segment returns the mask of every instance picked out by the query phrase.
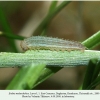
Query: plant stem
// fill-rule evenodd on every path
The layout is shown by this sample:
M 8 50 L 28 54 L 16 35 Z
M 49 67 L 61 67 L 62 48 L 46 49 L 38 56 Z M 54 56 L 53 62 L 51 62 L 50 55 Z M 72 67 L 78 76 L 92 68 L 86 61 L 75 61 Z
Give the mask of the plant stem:
M 58 1 L 52 1 L 49 9 L 48 13 L 50 13 L 56 8 L 57 4 Z
M 48 12 L 49 15 L 52 11 L 53 12 L 54 9 L 56 8 L 57 4 L 58 1 L 52 1 Z M 42 29 L 41 35 L 46 35 L 48 26 L 47 24 L 43 30 Z
M 25 53 L 4 53 L 6 52 L 0 53 L 0 67 L 4 67 L 6 66 L 11 67 L 18 66 L 16 67 L 21 66 L 29 65 L 30 63 L 39 64 L 43 63 L 43 64 L 59 66 L 67 66 L 65 67 L 72 66 L 70 67 L 85 65 L 85 66 L 88 65 L 89 60 L 94 58 L 98 58 L 96 59 L 100 60 L 100 51 L 88 50 L 83 51 L 85 52 L 79 51 L 69 51 L 71 52 L 65 51 L 58 51 L 42 50 L 32 50 L 30 52 L 30 50 Z
M 100 31 L 97 32 L 89 38 L 82 43 L 83 44 L 88 48 L 91 49 L 95 47 L 100 44 Z
M 69 5 L 70 1 L 63 1 L 59 6 L 54 9 L 55 10 L 51 12 L 47 14 L 47 15 L 44 19 L 43 21 L 42 19 L 42 21 L 38 27 L 36 29 L 33 34 L 34 35 L 40 35 L 45 28 L 48 24 L 53 18 L 56 14 L 57 16 L 57 13 L 61 12 L 59 11 L 62 10 L 68 3 Z
M 100 39 L 99 41 L 100 35 L 100 31 L 99 31 L 92 36 L 87 39 L 83 42 L 81 43 L 89 49 L 90 48 L 91 48 L 95 47 L 100 44 Z M 42 73 L 41 71 L 41 76 L 38 80 L 34 86 L 34 87 L 41 83 L 42 82 L 50 76 L 58 71 L 62 69 L 63 68 L 57 67 L 58 68 L 51 67 L 49 68 L 45 68 L 45 69 Z M 93 42 L 94 41 L 96 42 Z M 90 44 L 91 44 L 91 45 L 90 46 Z

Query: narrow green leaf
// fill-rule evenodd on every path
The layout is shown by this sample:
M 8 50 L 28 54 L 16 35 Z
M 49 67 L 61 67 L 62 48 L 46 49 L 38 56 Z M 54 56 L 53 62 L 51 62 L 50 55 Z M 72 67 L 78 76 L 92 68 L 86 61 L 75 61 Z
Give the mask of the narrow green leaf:
M 49 13 L 51 13 L 54 9 L 55 11 L 56 6 L 58 1 L 52 1 L 50 6 L 48 14 Z
M 3 36 L 10 39 L 14 39 L 23 40 L 25 37 L 13 34 L 2 32 L 0 30 L 0 36 Z
M 97 59 L 91 59 L 89 62 L 89 63 L 87 67 L 86 72 L 83 83 L 82 89 L 87 89 L 87 87 L 91 84 L 93 73 L 95 68 L 96 62 L 97 64 Z
M 71 2 L 69 1 L 63 1 L 60 5 L 55 8 L 57 9 L 55 9 L 50 13 L 47 14 L 47 15 L 42 21 L 39 25 L 35 30 L 33 33 L 33 35 L 40 35 L 48 24 L 53 18 L 55 16 L 67 5 Z
M 100 61 L 98 61 L 95 67 L 94 72 L 92 78 L 92 82 L 97 78 L 100 71 Z
M 26 66 L 21 68 L 14 78 L 7 87 L 6 89 L 9 90 L 7 89 L 11 90 L 9 89 L 13 90 L 13 89 L 17 90 L 21 89 L 19 90 L 32 89 L 35 83 L 38 79 L 40 76 L 41 71 L 44 69 L 45 65 L 43 64 L 36 65 L 32 64 L 30 66 Z
M 12 35 L 12 31 L 10 26 L 4 13 L 1 7 L 0 8 L 0 23 L 3 29 L 4 32 L 5 30 L 5 35 L 9 36 L 9 34 Z M 15 41 L 11 39 L 7 38 L 8 42 L 10 45 L 12 49 L 12 51 L 17 52 L 17 49 L 15 45 Z
M 90 84 L 91 85 L 86 88 L 88 89 L 93 89 L 98 85 L 100 84 L 100 76 L 99 76 Z
M 48 12 L 48 15 L 54 11 L 56 7 L 58 1 L 52 1 Z M 48 22 L 47 24 L 43 30 L 41 32 L 41 36 L 42 36 L 46 35 L 48 27 Z

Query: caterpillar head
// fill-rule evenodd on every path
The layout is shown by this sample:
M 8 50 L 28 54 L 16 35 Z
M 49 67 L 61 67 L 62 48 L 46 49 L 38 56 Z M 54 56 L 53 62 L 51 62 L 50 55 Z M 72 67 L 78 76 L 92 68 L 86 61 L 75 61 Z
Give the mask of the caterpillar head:
M 25 40 L 21 41 L 20 45 L 23 51 L 24 50 L 25 51 L 29 49 L 25 41 L 23 41 Z

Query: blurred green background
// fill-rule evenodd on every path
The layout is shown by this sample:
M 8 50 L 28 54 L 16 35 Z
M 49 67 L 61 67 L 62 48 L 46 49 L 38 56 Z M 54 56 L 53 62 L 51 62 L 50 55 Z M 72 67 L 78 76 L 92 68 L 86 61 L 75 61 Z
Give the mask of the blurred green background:
M 98 1 L 91 1 L 93 2 L 87 1 L 76 1 L 68 4 L 68 6 L 67 6 L 56 15 L 47 27 L 46 32 L 47 34 L 45 35 L 49 36 L 56 37 L 73 40 L 80 41 L 80 42 L 84 40 L 96 32 L 99 31 L 100 27 L 100 2 Z M 0 8 L 4 14 L 6 18 L 8 24 L 13 34 L 20 35 L 26 37 L 30 37 L 36 28 L 46 15 L 48 12 L 51 2 L 49 1 L 4 1 L 0 1 Z M 64 68 L 55 74 L 44 82 L 35 88 L 38 89 L 78 89 L 81 84 L 83 80 L 83 74 L 85 70 L 85 67 L 78 67 L 74 68 Z M 5 89 L 5 88 L 9 83 L 12 79 L 18 70 L 17 68 L 0 68 L 0 89 Z M 7 37 L 1 35 L 0 38 L 0 51 L 3 52 L 15 52 L 11 47 L 8 42 Z M 17 49 L 18 52 L 23 52 L 21 49 L 20 44 L 20 40 L 15 40 L 15 45 Z M 5 32 L 4 28 L 0 21 L 0 31 Z M 100 47 L 98 47 L 94 49 L 100 49 Z M 0 15 L 1 16 L 2 16 L 2 12 Z M 59 1 L 58 4 L 60 3 Z

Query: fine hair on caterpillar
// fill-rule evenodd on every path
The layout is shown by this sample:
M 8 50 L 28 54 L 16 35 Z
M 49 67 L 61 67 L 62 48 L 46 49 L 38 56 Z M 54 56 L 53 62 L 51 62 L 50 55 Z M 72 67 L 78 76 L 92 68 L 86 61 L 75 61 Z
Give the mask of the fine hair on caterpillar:
M 80 43 L 81 42 L 66 40 L 58 38 L 49 37 L 43 36 L 33 36 L 28 38 L 27 38 L 22 41 L 21 44 L 20 43 L 22 49 L 26 51 L 27 50 L 48 50 L 63 51 L 71 51 L 78 50 L 83 51 L 87 48 Z

